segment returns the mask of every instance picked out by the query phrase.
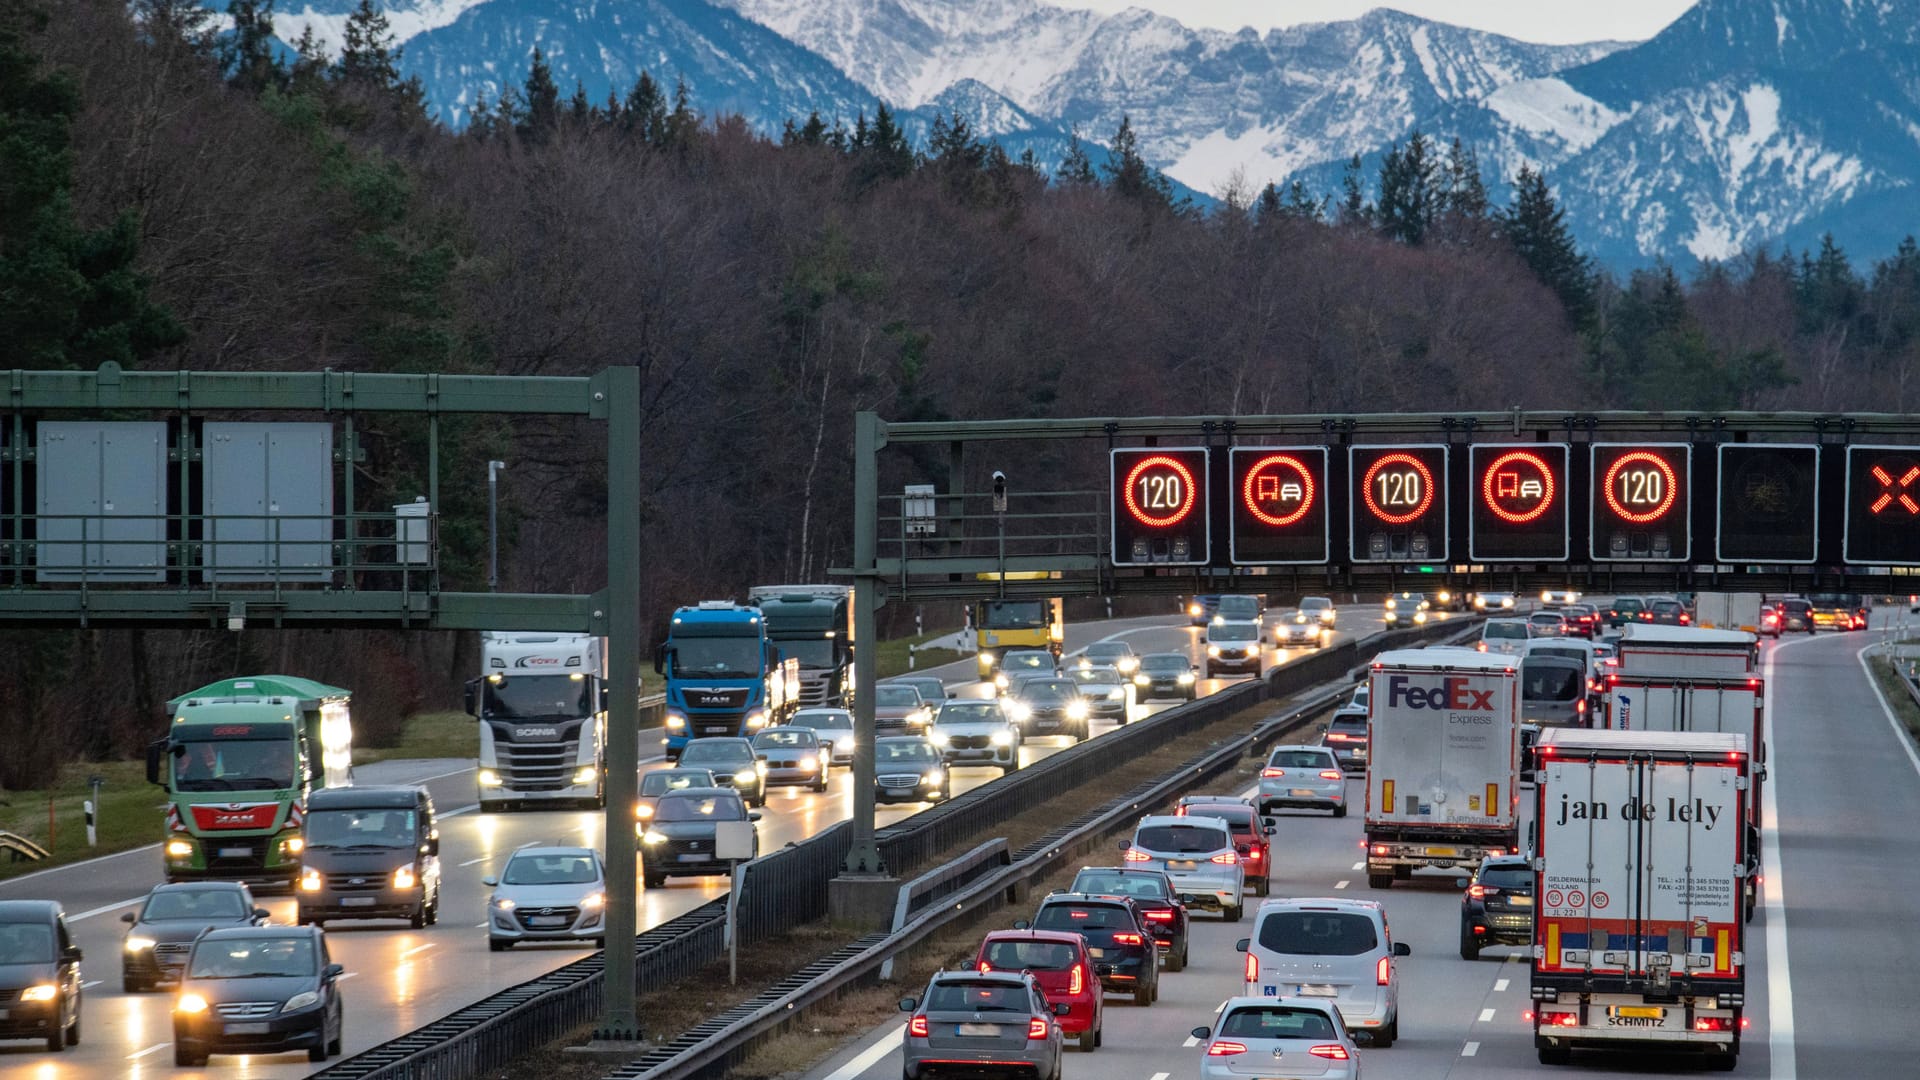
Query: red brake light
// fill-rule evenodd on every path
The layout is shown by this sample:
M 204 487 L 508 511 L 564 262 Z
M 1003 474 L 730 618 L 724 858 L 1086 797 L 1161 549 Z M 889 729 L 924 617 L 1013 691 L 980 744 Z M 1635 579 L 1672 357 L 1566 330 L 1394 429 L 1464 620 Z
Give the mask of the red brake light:
M 1318 774 L 1321 779 L 1343 779 L 1343 774 L 1335 770 L 1323 770 Z
M 1552 1021 L 1553 1025 L 1572 1027 L 1578 1025 L 1578 1019 L 1575 1013 L 1568 1012 L 1555 1014 Z
M 1084 989 L 1084 966 L 1076 962 L 1071 969 L 1068 991 L 1069 996 L 1078 996 L 1082 994 Z
M 1702 1017 L 1695 1020 L 1694 1030 L 1706 1032 L 1731 1030 L 1730 1018 L 1724 1017 Z
M 1151 861 L 1151 856 L 1135 849 L 1130 849 L 1124 853 L 1123 860 L 1129 862 L 1142 862 Z
M 989 962 L 983 959 L 977 962 L 976 970 L 985 973 L 993 970 Z
M 1212 857 L 1209 861 L 1216 864 L 1227 865 L 1236 864 L 1239 860 L 1239 856 L 1234 852 L 1223 852 Z
M 1349 1055 L 1344 1046 L 1337 1044 L 1325 1044 L 1311 1047 L 1308 1052 L 1312 1056 L 1341 1061 L 1349 1060 Z
M 1262 856 L 1261 850 L 1256 847 L 1251 848 L 1247 857 L 1247 861 L 1252 862 L 1261 860 Z
M 1047 1019 L 1035 1017 L 1030 1019 L 1027 1035 L 1028 1040 L 1045 1040 L 1049 1033 L 1049 1025 Z
M 1142 913 L 1148 921 L 1159 922 L 1171 922 L 1174 918 L 1174 913 L 1169 910 L 1165 911 L 1150 911 Z
M 929 1026 L 927 1017 L 923 1014 L 913 1016 L 910 1020 L 908 1028 L 909 1035 L 913 1037 L 929 1038 Z
M 1679 621 L 1682 626 L 1690 623 L 1690 618 L 1687 614 L 1681 613 L 1679 617 Z
M 1143 944 L 1143 937 L 1139 934 L 1127 932 L 1117 932 L 1112 935 L 1113 940 L 1116 944 L 1137 946 Z
M 1210 1044 L 1207 1051 L 1207 1056 L 1227 1056 L 1245 1053 L 1247 1048 L 1243 1044 L 1227 1041 L 1217 1041 Z
M 1182 805 L 1177 807 L 1174 816 L 1188 816 L 1188 806 Z
M 1262 778 L 1277 778 L 1285 775 L 1285 769 L 1268 767 L 1262 770 L 1261 774 Z
M 1384 986 L 1390 984 L 1391 964 L 1391 957 L 1383 956 L 1377 961 L 1376 972 L 1377 984 Z
M 1256 956 L 1249 951 L 1244 964 L 1244 981 L 1248 983 L 1257 982 L 1259 975 L 1259 964 Z
M 1487 892 L 1486 887 L 1476 884 L 1471 886 L 1468 891 L 1470 897 L 1476 899 L 1484 898 Z

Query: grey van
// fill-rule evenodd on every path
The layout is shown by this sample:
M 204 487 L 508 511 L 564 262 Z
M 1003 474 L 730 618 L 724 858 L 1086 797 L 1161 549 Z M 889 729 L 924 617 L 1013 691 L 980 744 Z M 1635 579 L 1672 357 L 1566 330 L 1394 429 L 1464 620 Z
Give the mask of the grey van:
M 0 900 L 0 1039 L 44 1039 L 47 1050 L 60 1051 L 80 1043 L 83 984 L 80 972 L 81 951 L 74 943 L 59 903 L 42 900 Z
M 298 924 L 321 924 L 332 919 L 405 918 L 415 929 L 436 923 L 440 908 L 439 840 L 432 801 L 425 788 L 416 786 L 331 788 L 314 791 L 309 797 L 303 828 L 302 870 L 296 889 Z

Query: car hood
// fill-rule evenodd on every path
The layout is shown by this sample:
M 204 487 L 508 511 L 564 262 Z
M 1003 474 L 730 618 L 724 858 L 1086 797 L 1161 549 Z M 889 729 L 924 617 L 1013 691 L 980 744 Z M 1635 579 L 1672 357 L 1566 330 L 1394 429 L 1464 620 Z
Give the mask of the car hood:
M 709 769 L 718 781 L 731 777 L 737 772 L 754 767 L 756 759 L 749 758 L 728 762 L 705 760 L 696 763 L 701 767 Z
M 963 735 L 990 734 L 1009 730 L 1009 725 L 1003 721 L 982 721 L 984 722 L 945 723 L 937 724 L 932 727 L 930 733 L 942 733 L 950 735 Z
M 0 989 L 17 990 L 30 986 L 55 981 L 57 973 L 57 965 L 50 963 L 37 963 L 35 964 L 0 964 Z
M 308 847 L 301 854 L 302 869 L 314 869 L 323 873 L 357 873 L 378 874 L 414 864 L 416 854 L 411 848 L 349 849 L 316 848 Z
M 602 885 L 595 883 L 570 883 L 566 884 L 500 885 L 494 891 L 494 897 L 512 899 L 518 909 L 534 908 L 578 906 L 584 897 L 594 892 L 601 891 Z
M 690 838 L 713 837 L 716 832 L 716 822 L 710 821 L 694 821 L 655 823 L 650 826 L 651 830 L 672 838 L 681 839 Z
M 318 989 L 320 980 L 314 974 L 292 977 L 226 978 L 190 978 L 182 984 L 181 991 L 200 994 L 210 1005 L 232 1002 L 285 1001 L 297 994 Z
M 901 718 L 919 711 L 925 706 L 891 705 L 875 705 L 875 717 Z
M 192 942 L 203 930 L 251 925 L 251 921 L 242 919 L 200 920 L 187 919 L 183 920 L 162 920 L 150 923 L 136 923 L 129 931 L 129 936 L 147 937 L 158 943 Z

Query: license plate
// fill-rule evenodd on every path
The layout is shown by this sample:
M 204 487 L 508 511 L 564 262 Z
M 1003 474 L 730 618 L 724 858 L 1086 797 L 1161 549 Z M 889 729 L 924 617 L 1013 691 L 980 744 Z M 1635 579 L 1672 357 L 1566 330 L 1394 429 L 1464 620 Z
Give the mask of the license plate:
M 1337 989 L 1329 985 L 1304 984 L 1299 986 L 1299 995 L 1305 997 L 1337 997 Z
M 683 854 L 678 856 L 678 861 L 684 863 L 695 863 L 707 861 L 707 856 L 704 854 Z
M 269 1024 L 265 1022 L 244 1022 L 240 1023 L 228 1023 L 224 1025 L 224 1033 L 230 1035 L 247 1035 L 266 1034 L 269 1029 Z
M 1508 901 L 1512 906 L 1519 906 L 1524 907 L 1533 905 L 1533 897 L 1528 895 L 1507 897 Z
M 1000 1033 L 1000 1024 L 987 1024 L 965 1023 L 957 1025 L 957 1035 L 964 1037 L 997 1037 Z
M 1308 797 L 1315 794 L 1314 790 L 1310 789 L 1299 789 L 1290 789 L 1290 795 L 1296 797 Z
M 1169 860 L 1167 866 L 1169 870 L 1178 870 L 1189 871 L 1196 870 L 1199 865 L 1197 861 L 1189 860 Z
M 341 906 L 346 907 L 369 907 L 374 906 L 376 902 L 376 898 L 372 897 L 346 897 L 341 900 Z
M 1643 1007 L 1622 1006 L 1609 1008 L 1609 1012 L 1616 1017 L 1664 1020 L 1664 1009 L 1659 1007 Z
M 528 921 L 530 926 L 537 928 L 547 928 L 562 927 L 567 925 L 567 919 L 562 916 L 533 916 Z
M 1088 950 L 1089 955 L 1094 958 L 1102 958 L 1104 955 L 1104 950 L 1100 948 L 1090 948 Z
M 1426 854 L 1430 856 L 1449 857 L 1458 857 L 1458 850 L 1453 848 L 1430 847 L 1426 849 Z
M 218 849 L 218 856 L 222 858 L 246 858 L 252 856 L 252 849 L 247 847 L 228 847 Z

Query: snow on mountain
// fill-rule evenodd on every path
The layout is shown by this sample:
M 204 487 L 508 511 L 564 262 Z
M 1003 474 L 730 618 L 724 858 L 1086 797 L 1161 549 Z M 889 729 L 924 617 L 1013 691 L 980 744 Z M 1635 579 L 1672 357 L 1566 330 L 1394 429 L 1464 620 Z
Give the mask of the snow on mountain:
M 287 0 L 274 11 L 275 35 L 287 42 L 297 41 L 309 26 L 327 55 L 336 55 L 344 39 L 344 28 L 350 14 L 358 5 L 359 0 Z M 427 31 L 452 23 L 465 11 L 484 0 L 381 0 L 376 5 L 385 16 L 396 41 L 402 42 Z M 203 0 L 206 6 L 225 10 L 225 3 Z
M 1631 113 L 1616 111 L 1574 89 L 1560 78 L 1543 78 L 1516 81 L 1501 87 L 1481 100 L 1484 106 L 1512 127 L 1540 138 L 1553 140 L 1569 151 L 1584 150 Z

